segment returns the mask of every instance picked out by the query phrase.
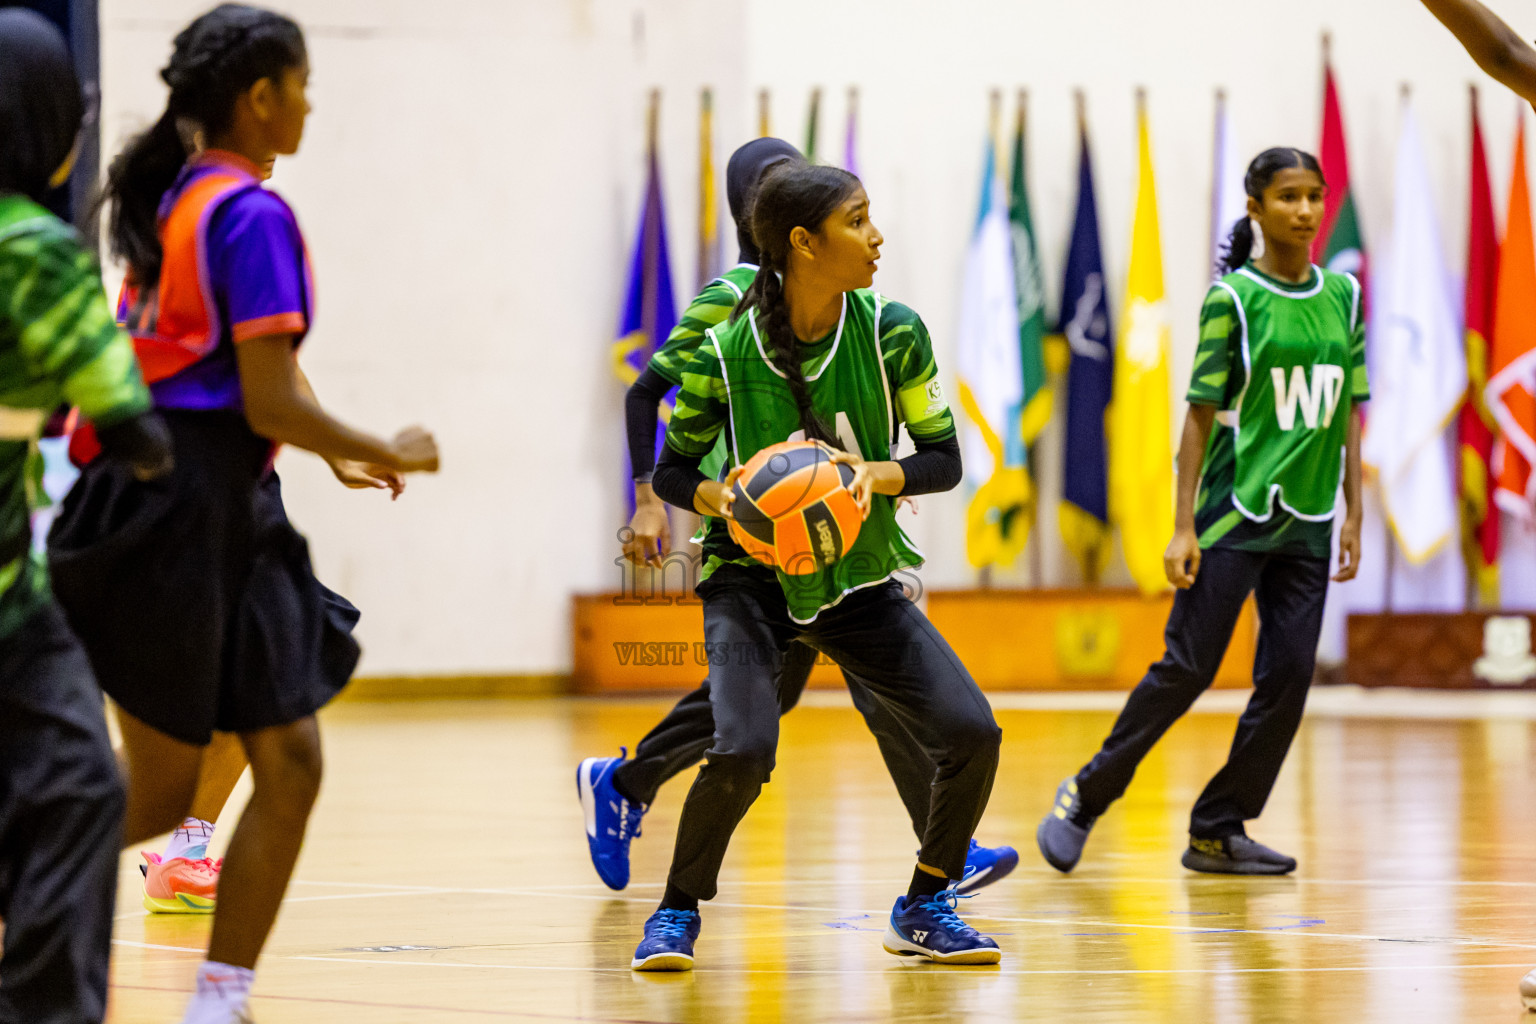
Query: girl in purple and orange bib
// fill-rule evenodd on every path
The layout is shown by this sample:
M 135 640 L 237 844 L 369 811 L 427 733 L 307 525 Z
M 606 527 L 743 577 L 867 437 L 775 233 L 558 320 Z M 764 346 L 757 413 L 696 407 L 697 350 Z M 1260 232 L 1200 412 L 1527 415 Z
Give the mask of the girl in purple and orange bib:
M 294 358 L 313 318 L 313 291 L 302 237 L 290 207 L 262 185 L 261 167 L 276 155 L 296 152 L 309 108 L 305 95 L 308 67 L 303 35 L 293 21 L 263 9 L 225 4 L 200 17 L 179 35 L 163 77 L 171 90 L 165 115 L 115 160 L 107 183 L 113 251 L 130 266 L 121 312 L 175 446 L 175 468 L 166 481 L 142 484 L 109 460 L 92 459 L 91 429 L 82 428 L 72 449 L 84 470 L 49 538 L 57 594 L 86 648 L 101 685 L 118 705 L 129 779 L 124 841 L 131 845 L 168 831 L 186 817 L 212 730 L 238 733 L 252 767 L 254 791 L 225 857 L 210 948 L 183 1024 L 231 1024 L 242 1019 L 256 960 L 272 925 L 298 853 L 320 777 L 320 743 L 314 713 L 346 684 L 357 661 L 356 609 L 315 579 L 304 540 L 287 520 L 272 457 L 277 445 L 290 444 L 324 456 L 344 485 L 402 490 L 404 473 L 437 470 L 437 448 L 431 434 L 414 427 L 388 441 L 351 429 L 323 411 Z M 200 134 L 208 148 L 189 159 L 184 141 Z

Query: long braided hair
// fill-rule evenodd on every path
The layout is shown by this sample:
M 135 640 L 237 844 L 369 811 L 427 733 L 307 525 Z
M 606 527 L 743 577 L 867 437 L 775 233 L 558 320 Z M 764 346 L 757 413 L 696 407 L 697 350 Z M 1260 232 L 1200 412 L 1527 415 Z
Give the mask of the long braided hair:
M 256 82 L 301 66 L 306 58 L 304 38 L 298 24 L 283 15 L 251 5 L 225 3 L 200 16 L 175 37 L 172 57 L 160 76 L 170 88 L 166 110 L 152 127 L 132 140 L 111 164 L 101 202 L 112 204 L 109 231 L 112 255 L 127 262 L 136 283 L 145 289 L 157 284 L 163 256 L 158 231 L 158 213 L 163 194 L 171 188 L 187 159 L 191 133 L 199 129 L 207 139 L 227 129 L 238 96 Z
M 861 186 L 857 176 L 835 167 L 788 161 L 771 168 L 758 185 L 749 214 L 752 236 L 761 255 L 758 273 L 733 312 L 733 319 L 755 308 L 757 327 L 766 341 L 771 362 L 785 378 L 794 401 L 806 438 L 841 447 L 835 431 L 814 409 L 792 329 L 782 279 L 787 270 L 791 231 L 798 226 L 817 233 L 825 220 Z

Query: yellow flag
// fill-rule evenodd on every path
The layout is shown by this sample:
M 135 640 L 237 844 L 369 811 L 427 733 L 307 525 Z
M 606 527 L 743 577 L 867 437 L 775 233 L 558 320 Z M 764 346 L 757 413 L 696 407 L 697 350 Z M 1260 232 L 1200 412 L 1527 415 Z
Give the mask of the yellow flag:
M 1161 246 L 1149 128 L 1144 99 L 1138 95 L 1139 177 L 1124 320 L 1115 353 L 1113 395 L 1109 417 L 1110 485 L 1110 513 L 1119 530 L 1128 570 L 1143 593 L 1152 594 L 1167 588 L 1162 557 L 1173 531 L 1170 383 L 1171 328 L 1164 293 Z

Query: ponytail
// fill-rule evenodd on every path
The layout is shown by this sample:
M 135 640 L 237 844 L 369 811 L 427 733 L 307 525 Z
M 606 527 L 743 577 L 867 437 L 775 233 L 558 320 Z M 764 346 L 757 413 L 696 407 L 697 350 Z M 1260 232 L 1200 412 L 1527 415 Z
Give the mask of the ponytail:
M 1244 216 L 1234 224 L 1229 234 L 1227 242 L 1220 252 L 1216 267 L 1218 277 L 1236 271 L 1247 262 L 1253 249 L 1255 239 L 1251 217 Z
M 110 248 L 113 256 L 127 263 L 134 283 L 141 288 L 151 288 L 158 282 L 163 254 L 158 229 L 158 212 L 162 197 L 173 185 L 185 162 L 187 155 L 173 115 L 168 108 L 151 128 L 133 139 L 112 162 L 100 203 L 112 205 L 109 223 Z
M 302 31 L 290 18 L 258 7 L 226 2 L 200 16 L 175 37 L 173 55 L 160 76 L 170 89 L 166 110 L 149 130 L 134 138 L 112 163 L 100 204 L 112 203 L 109 231 L 112 255 L 128 263 L 135 285 L 148 289 L 158 282 L 163 255 L 158 230 L 159 208 L 164 194 L 173 186 L 186 161 L 191 138 L 200 130 L 208 142 L 228 128 L 238 97 L 262 78 L 275 78 L 288 69 L 301 67 L 307 57 Z

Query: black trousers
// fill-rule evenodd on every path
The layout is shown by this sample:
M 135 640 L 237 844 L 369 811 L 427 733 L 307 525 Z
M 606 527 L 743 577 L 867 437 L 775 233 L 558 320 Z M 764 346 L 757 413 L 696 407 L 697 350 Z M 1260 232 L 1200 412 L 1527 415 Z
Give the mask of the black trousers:
M 56 606 L 49 605 L 30 618 L 18 633 L 0 643 L 0 919 L 4 920 L 4 947 L 0 957 L 0 1024 L 99 1024 L 105 1013 L 111 933 L 124 803 L 123 790 L 107 733 L 102 699 L 84 653 Z
M 1098 754 L 1076 775 L 1083 810 L 1098 815 L 1125 792 L 1139 764 L 1162 735 L 1211 684 L 1230 641 L 1241 607 L 1251 591 L 1255 596 L 1261 623 L 1253 672 L 1254 692 L 1239 722 L 1226 764 L 1208 784 L 1193 808 L 1189 833 L 1195 838 L 1212 839 L 1243 832 L 1245 822 L 1261 815 L 1301 720 L 1314 669 L 1328 579 L 1328 560 L 1212 547 L 1205 551 L 1195 584 L 1177 593 L 1165 632 L 1166 652 L 1137 685 Z
M 778 687 L 784 655 L 796 638 L 828 656 L 865 683 L 872 700 L 923 749 L 932 765 L 919 859 L 957 879 L 962 876 L 969 843 L 989 797 L 997 765 L 1001 734 L 986 700 L 946 642 L 894 581 L 856 592 L 803 628 L 792 621 L 776 579 L 726 566 L 698 589 L 704 601 L 705 636 L 711 651 L 709 692 L 715 731 L 705 762 L 690 790 L 681 815 L 669 883 L 703 901 L 716 895 L 718 873 L 733 831 L 770 776 L 775 763 L 780 707 Z
M 622 793 L 630 799 L 649 805 L 665 782 L 702 761 L 716 734 L 708 677 L 701 685 L 678 701 L 668 713 L 637 745 L 634 758 L 617 768 L 614 779 Z M 934 766 L 925 749 L 880 702 L 861 678 L 845 669 L 843 675 L 853 701 L 876 740 L 886 766 L 920 842 L 926 828 Z M 781 660 L 778 685 L 779 715 L 792 711 L 801 697 L 819 652 L 797 639 L 788 645 Z

